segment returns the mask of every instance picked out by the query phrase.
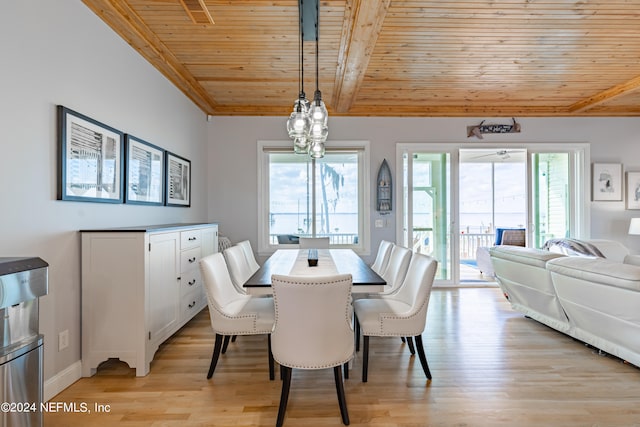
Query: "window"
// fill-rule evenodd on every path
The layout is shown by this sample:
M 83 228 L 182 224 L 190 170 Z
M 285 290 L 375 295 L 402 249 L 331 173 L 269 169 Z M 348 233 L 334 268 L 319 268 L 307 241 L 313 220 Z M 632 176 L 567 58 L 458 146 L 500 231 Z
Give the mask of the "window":
M 298 237 L 329 237 L 331 246 L 350 248 L 362 252 L 369 237 L 368 217 L 363 206 L 369 206 L 369 190 L 368 142 L 335 143 L 327 144 L 325 158 L 315 160 L 303 155 L 294 154 L 289 143 L 260 142 L 259 147 L 260 166 L 259 174 L 261 193 L 259 203 L 261 215 L 259 221 L 259 246 L 261 252 L 270 252 L 282 244 L 295 243 Z

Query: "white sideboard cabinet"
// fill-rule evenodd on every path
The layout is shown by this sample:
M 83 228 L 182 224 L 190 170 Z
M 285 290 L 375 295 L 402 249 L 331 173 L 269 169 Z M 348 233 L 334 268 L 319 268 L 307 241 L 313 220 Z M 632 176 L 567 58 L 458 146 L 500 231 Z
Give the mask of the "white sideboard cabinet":
M 136 370 L 136 376 L 144 376 L 148 374 L 153 357 L 159 346 L 163 342 L 205 307 L 207 303 L 199 270 L 199 262 L 201 258 L 217 251 L 218 225 L 210 223 L 176 224 L 92 230 L 81 230 L 82 242 L 82 375 L 86 377 L 94 375 L 99 364 L 110 358 L 118 358 Z

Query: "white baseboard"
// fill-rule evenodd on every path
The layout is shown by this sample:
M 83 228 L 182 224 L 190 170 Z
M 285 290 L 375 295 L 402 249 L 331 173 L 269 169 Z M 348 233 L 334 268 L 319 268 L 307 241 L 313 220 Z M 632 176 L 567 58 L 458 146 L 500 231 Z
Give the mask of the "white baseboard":
M 55 396 L 81 378 L 81 361 L 77 361 L 51 378 L 44 382 L 43 398 L 45 402 L 48 401 Z

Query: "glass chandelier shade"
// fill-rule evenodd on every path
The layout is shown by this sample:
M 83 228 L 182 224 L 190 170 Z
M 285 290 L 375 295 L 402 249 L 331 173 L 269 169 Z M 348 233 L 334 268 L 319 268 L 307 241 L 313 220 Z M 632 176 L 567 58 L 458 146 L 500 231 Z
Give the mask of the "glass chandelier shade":
M 325 153 L 325 146 L 324 142 L 311 142 L 310 146 L 309 147 L 309 154 L 311 158 L 320 158 L 324 157 Z
M 314 100 L 311 106 L 310 111 L 312 121 L 321 123 L 326 127 L 328 123 L 328 112 L 324 102 L 320 91 L 316 90 L 314 97 Z
M 305 97 L 304 92 L 301 92 L 300 96 L 294 103 L 293 110 L 287 122 L 287 129 L 289 137 L 294 140 L 308 137 L 311 127 L 311 120 L 309 112 L 310 103 Z
M 287 130 L 289 137 L 293 140 L 294 152 L 298 154 L 308 154 L 313 158 L 323 158 L 325 153 L 325 143 L 328 137 L 328 112 L 318 86 L 319 74 L 318 30 L 319 24 L 319 0 L 315 0 L 316 4 L 315 24 L 316 64 L 316 88 L 313 103 L 307 100 L 303 88 L 304 77 L 303 38 L 303 0 L 299 0 L 299 24 L 300 36 L 299 45 L 300 53 L 299 74 L 300 79 L 299 83 L 300 87 L 299 97 L 294 103 L 293 110 L 287 121 Z
M 311 125 L 309 137 L 312 143 L 322 143 L 326 142 L 328 135 L 328 113 L 325 105 L 322 100 L 320 91 L 316 90 L 313 103 L 312 103 L 310 112 L 311 120 Z
M 310 145 L 309 141 L 307 137 L 303 137 L 299 138 L 294 138 L 294 153 L 297 154 L 308 154 Z

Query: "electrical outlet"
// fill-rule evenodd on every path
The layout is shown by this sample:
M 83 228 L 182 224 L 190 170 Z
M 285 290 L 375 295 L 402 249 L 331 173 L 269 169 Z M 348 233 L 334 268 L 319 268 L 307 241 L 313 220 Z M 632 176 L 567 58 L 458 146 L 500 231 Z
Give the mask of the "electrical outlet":
M 67 330 L 63 330 L 65 331 L 60 332 L 58 338 L 58 345 L 59 349 L 57 350 L 61 351 L 68 347 L 69 343 L 69 331 Z
M 384 224 L 382 219 L 376 219 L 375 222 L 375 228 L 383 228 L 383 224 Z

